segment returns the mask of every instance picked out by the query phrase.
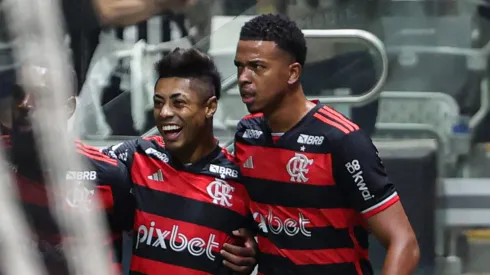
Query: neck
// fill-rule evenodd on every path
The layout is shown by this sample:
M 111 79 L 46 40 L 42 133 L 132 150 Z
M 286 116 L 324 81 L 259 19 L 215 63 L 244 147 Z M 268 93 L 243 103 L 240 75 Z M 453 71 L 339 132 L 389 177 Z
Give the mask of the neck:
M 264 117 L 267 122 L 273 133 L 283 133 L 289 130 L 295 125 L 313 108 L 314 108 L 315 104 L 309 101 L 304 94 L 301 86 L 292 91 L 287 92 L 280 102 L 275 105 L 270 111 L 264 111 Z
M 206 131 L 200 135 L 197 143 L 189 149 L 182 152 L 177 152 L 173 154 L 180 162 L 185 164 L 190 163 L 194 163 L 198 161 L 204 157 L 208 155 L 214 150 L 215 150 L 217 145 L 213 133 L 211 126 L 211 129 Z

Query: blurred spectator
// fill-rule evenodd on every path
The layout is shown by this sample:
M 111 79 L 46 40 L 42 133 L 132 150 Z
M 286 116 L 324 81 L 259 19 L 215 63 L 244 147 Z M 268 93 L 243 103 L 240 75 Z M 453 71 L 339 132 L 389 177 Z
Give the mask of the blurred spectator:
M 78 86 L 80 88 L 85 79 L 85 77 L 91 57 L 99 41 L 98 40 L 99 33 L 102 27 L 113 26 L 123 26 L 136 23 L 147 19 L 154 15 L 170 9 L 175 10 L 179 10 L 189 5 L 193 4 L 198 0 L 61 0 L 62 10 L 66 24 L 66 29 L 71 41 L 70 45 L 72 52 L 74 66 L 77 74 Z M 12 54 L 12 35 L 8 35 L 7 24 L 0 0 L 0 105 L 1 109 L 0 114 L 0 122 L 8 125 L 8 114 L 11 112 L 6 108 L 2 107 L 8 103 L 8 97 L 13 83 L 15 83 L 15 73 L 16 63 Z
M 97 37 L 97 47 L 90 62 L 79 100 L 82 107 L 76 115 L 76 124 L 81 125 L 79 134 L 87 138 L 104 138 L 110 135 L 127 136 L 137 136 L 142 134 L 153 125 L 153 117 L 150 109 L 152 101 L 153 87 L 155 79 L 151 68 L 160 55 L 164 54 L 175 47 L 187 48 L 195 45 L 205 52 L 209 47 L 209 38 L 211 17 L 210 13 L 214 0 L 200 0 L 181 12 L 167 11 L 155 14 L 147 20 L 132 25 L 104 28 Z M 160 52 L 146 51 L 147 44 L 160 47 Z M 124 57 L 114 55 L 121 52 L 125 52 Z
M 84 80 L 92 56 L 98 43 L 98 39 L 101 28 L 113 26 L 125 26 L 137 23 L 148 19 L 155 15 L 159 14 L 166 10 L 174 9 L 179 10 L 188 5 L 193 4 L 197 0 L 74 0 L 62 0 L 62 6 L 66 21 L 68 33 L 71 39 L 71 46 L 73 53 L 75 70 L 78 76 L 78 83 L 80 88 Z

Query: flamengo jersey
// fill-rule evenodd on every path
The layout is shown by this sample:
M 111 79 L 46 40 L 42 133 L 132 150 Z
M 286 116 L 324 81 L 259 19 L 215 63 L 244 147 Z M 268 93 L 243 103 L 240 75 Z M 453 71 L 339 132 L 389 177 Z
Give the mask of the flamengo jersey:
M 113 260 L 116 274 L 120 272 L 120 263 L 122 255 L 122 231 L 132 222 L 126 219 L 128 211 L 134 208 L 131 204 L 132 197 L 129 191 L 131 186 L 129 175 L 124 165 L 116 160 L 108 157 L 94 148 L 75 141 L 76 152 L 86 164 L 85 170 L 75 169 L 66 172 L 66 183 L 74 186 L 65 197 L 66 207 L 75 208 L 82 207 L 89 211 L 93 210 L 90 203 L 94 196 L 99 196 L 102 209 L 106 214 L 111 232 L 110 238 L 107 242 L 112 255 L 108 260 Z M 28 246 L 37 249 L 46 267 L 49 274 L 65 275 L 70 274 L 63 249 L 62 243 L 64 239 L 71 236 L 62 235 L 58 224 L 50 209 L 48 198 L 48 190 L 46 185 L 31 176 L 26 176 L 28 167 L 17 166 L 12 163 L 11 167 L 15 177 L 19 193 L 19 198 L 30 229 L 36 235 L 32 238 L 26 236 L 25 243 L 19 240 L 19 244 Z M 11 145 L 10 136 L 6 135 L 1 137 L 4 144 L 8 149 Z
M 240 184 L 238 168 L 234 163 L 233 157 L 226 151 L 217 146 L 215 150 L 206 157 L 191 165 L 182 165 L 166 150 L 161 137 L 152 137 L 148 139 L 141 139 L 125 142 L 110 148 L 104 152 L 125 162 L 130 170 L 134 186 L 132 192 L 136 198 L 137 208 L 134 225 L 133 244 L 133 255 L 131 261 L 131 274 L 177 274 L 182 275 L 231 274 L 233 273 L 222 264 L 223 258 L 219 253 L 224 243 L 236 243 L 231 231 L 253 224 L 249 211 L 249 200 L 245 188 Z
M 236 135 L 235 154 L 239 162 L 244 182 L 251 198 L 251 208 L 254 217 L 259 226 L 258 242 L 261 253 L 259 260 L 259 274 L 270 275 L 309 275 L 326 274 L 335 275 L 374 274 L 368 259 L 368 232 L 366 228 L 366 219 L 386 209 L 399 200 L 393 184 L 389 181 L 382 163 L 372 142 L 356 125 L 340 114 L 327 106 L 317 105 L 295 126 L 274 142 L 270 130 L 261 114 L 247 116 L 240 121 Z

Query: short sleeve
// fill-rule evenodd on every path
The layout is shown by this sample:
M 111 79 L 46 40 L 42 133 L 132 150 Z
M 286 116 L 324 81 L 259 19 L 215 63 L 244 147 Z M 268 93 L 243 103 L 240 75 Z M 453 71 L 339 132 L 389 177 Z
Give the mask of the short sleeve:
M 132 185 L 131 176 L 125 165 L 118 161 L 118 172 L 114 176 L 113 182 L 111 184 L 113 187 L 114 209 L 114 213 L 115 223 L 120 229 L 125 230 L 131 230 L 133 224 L 133 220 L 136 204 L 135 199 L 132 193 Z
M 102 204 L 101 207 L 103 207 L 108 215 L 108 221 L 112 229 L 129 230 L 132 226 L 133 219 L 135 208 L 135 200 L 131 190 L 132 188 L 132 183 L 130 175 L 126 167 L 122 162 L 116 160 L 112 160 L 116 162 L 116 165 L 107 165 L 101 162 L 96 162 L 94 167 L 97 177 L 95 191 Z
M 369 137 L 363 131 L 357 131 L 344 136 L 335 147 L 336 149 L 332 154 L 335 182 L 344 192 L 348 198 L 352 206 L 366 218 L 371 217 L 388 208 L 399 200 L 395 187 L 388 177 L 385 168 L 376 148 Z

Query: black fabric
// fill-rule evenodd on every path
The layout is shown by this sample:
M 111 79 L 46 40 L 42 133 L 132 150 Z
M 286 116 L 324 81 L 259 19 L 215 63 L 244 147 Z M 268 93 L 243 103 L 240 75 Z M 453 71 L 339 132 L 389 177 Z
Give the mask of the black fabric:
M 378 147 L 382 159 L 390 178 L 395 184 L 402 203 L 416 235 L 419 243 L 421 257 L 416 274 L 434 274 L 429 271 L 434 267 L 435 251 L 434 227 L 436 200 L 436 191 L 435 187 L 436 183 L 437 173 L 436 151 L 431 149 L 417 148 L 418 147 L 402 149 L 398 148 L 388 149 Z M 385 250 L 379 242 L 372 236 L 370 236 L 370 259 L 376 274 L 380 274 L 381 269 L 386 255 Z

